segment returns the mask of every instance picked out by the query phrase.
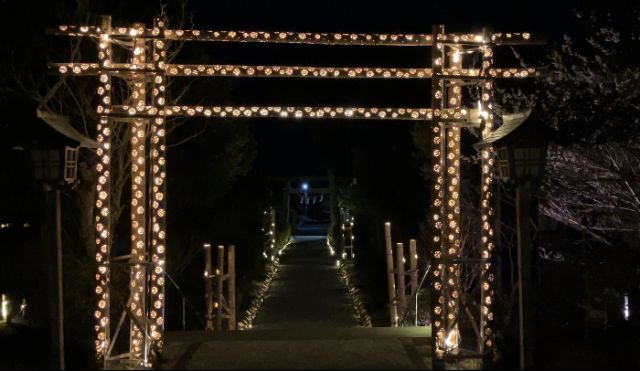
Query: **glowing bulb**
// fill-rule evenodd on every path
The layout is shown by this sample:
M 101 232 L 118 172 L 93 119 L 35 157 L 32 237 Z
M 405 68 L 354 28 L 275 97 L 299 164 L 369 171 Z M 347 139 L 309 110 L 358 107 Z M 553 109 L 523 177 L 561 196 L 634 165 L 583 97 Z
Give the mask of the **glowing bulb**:
M 623 314 L 625 320 L 628 321 L 630 317 L 630 312 L 629 297 L 627 293 L 624 294 Z
M 3 321 L 5 322 L 8 320 L 10 313 L 10 303 L 6 295 L 2 294 L 0 303 L 1 309 L 1 313 Z

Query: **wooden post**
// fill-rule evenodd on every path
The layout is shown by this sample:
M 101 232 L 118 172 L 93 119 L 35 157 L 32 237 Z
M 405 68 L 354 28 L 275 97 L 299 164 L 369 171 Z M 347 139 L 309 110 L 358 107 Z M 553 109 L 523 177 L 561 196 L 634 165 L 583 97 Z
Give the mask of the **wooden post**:
M 398 295 L 397 293 L 398 301 L 398 307 L 400 315 L 404 316 L 406 309 L 406 300 L 405 273 L 404 252 L 404 248 L 403 243 L 397 243 L 396 246 L 397 255 L 396 253 L 397 269 L 397 277 Z
M 517 255 L 519 270 L 519 288 L 518 292 L 519 306 L 519 327 L 520 349 L 520 369 L 529 369 L 533 367 L 533 345 L 532 338 L 535 318 L 531 301 L 533 291 L 531 281 L 531 261 L 532 249 L 531 236 L 529 224 L 530 218 L 530 185 L 528 182 L 517 186 L 516 191 L 517 236 Z
M 410 273 L 411 281 L 411 285 L 410 289 L 411 293 L 411 299 L 414 300 L 414 326 L 418 326 L 418 300 L 417 296 L 418 286 L 419 285 L 418 280 L 417 254 L 416 239 L 410 239 L 410 265 L 411 275 Z
M 56 203 L 56 263 L 57 267 L 56 271 L 57 279 L 57 322 L 58 358 L 58 366 L 60 370 L 65 370 L 64 335 L 64 322 L 63 289 L 63 275 L 62 252 L 62 237 L 61 214 L 61 193 L 60 189 L 56 189 L 55 193 Z
M 396 298 L 396 290 L 394 274 L 393 252 L 392 250 L 391 227 L 390 222 L 386 222 L 384 226 L 385 236 L 386 259 L 387 265 L 388 289 L 390 312 L 390 322 L 392 327 L 398 327 L 398 314 Z
M 418 280 L 417 257 L 418 259 L 417 252 L 416 239 L 410 239 L 409 243 L 410 245 L 410 259 L 411 281 L 411 293 L 412 297 L 415 295 L 418 289 Z
M 204 275 L 205 283 L 205 295 L 206 311 L 205 315 L 206 323 L 206 330 L 213 330 L 213 298 L 212 275 L 212 268 L 211 249 L 211 245 L 205 242 L 204 247 L 205 269 Z
M 49 324 L 51 329 L 50 334 L 50 342 L 51 346 L 50 357 L 50 368 L 55 369 L 64 369 L 64 347 L 63 326 L 62 293 L 61 229 L 60 196 L 60 189 L 53 190 L 49 184 L 43 184 L 45 199 L 46 222 L 42 225 L 41 236 L 42 242 L 45 248 L 45 257 L 48 269 L 47 271 L 48 275 L 46 281 L 48 285 L 47 293 L 48 297 Z M 10 324 L 12 318 L 10 312 L 6 318 L 7 323 Z M 1 301 L 6 305 L 7 296 L 3 295 Z
M 216 312 L 215 331 L 221 331 L 222 327 L 223 291 L 224 267 L 224 246 L 219 244 L 217 252 L 217 266 L 215 274 L 216 280 L 216 290 L 215 294 L 216 298 Z
M 481 349 L 483 366 L 484 369 L 492 368 L 495 351 L 493 320 L 494 316 L 493 299 L 495 292 L 494 284 L 495 280 L 494 274 L 495 270 L 492 263 L 492 254 L 495 249 L 493 244 L 494 232 L 492 228 L 493 218 L 492 202 L 493 196 L 494 173 L 493 160 L 495 149 L 491 144 L 481 150 L 481 179 L 480 214 L 482 219 L 481 236 L 482 245 L 481 256 L 483 263 L 481 267 L 481 310 L 480 331 L 482 338 L 482 345 Z M 493 81 L 490 77 L 488 71 L 493 65 L 493 50 L 490 43 L 483 48 L 482 55 L 483 75 L 485 79 L 481 86 L 481 107 L 485 114 L 481 115 L 481 137 L 485 140 L 493 130 L 494 119 L 493 96 Z M 483 39 L 490 40 L 492 31 L 487 28 L 483 28 Z
M 111 202 L 111 161 L 100 163 L 111 156 L 111 134 L 114 130 L 111 121 L 105 113 L 111 111 L 111 76 L 108 70 L 100 74 L 97 94 L 100 98 L 97 108 L 99 114 L 99 121 L 95 128 L 102 135 L 97 135 L 97 140 L 103 152 L 98 158 L 98 163 L 95 167 L 96 171 L 95 176 L 100 181 L 96 184 L 94 216 L 95 224 L 96 259 L 97 263 L 96 272 L 96 281 L 98 285 L 96 289 L 97 297 L 95 316 L 96 320 L 96 338 L 97 342 L 96 353 L 98 359 L 103 361 L 103 367 L 107 369 L 106 355 L 111 345 L 111 297 L 110 293 L 111 283 L 111 220 L 110 206 Z M 101 16 L 101 29 L 105 32 L 99 36 L 102 41 L 98 43 L 98 58 L 101 66 L 111 66 L 112 56 L 112 48 L 108 34 L 111 30 L 111 16 Z
M 147 236 L 147 185 L 147 149 L 146 139 L 148 122 L 144 119 L 136 118 L 129 127 L 130 132 L 131 176 L 131 209 L 130 213 L 131 225 L 131 260 L 132 264 L 130 278 L 130 308 L 134 318 L 130 322 L 130 355 L 143 354 L 144 363 L 148 363 L 148 336 L 144 336 L 148 332 L 147 309 L 147 258 L 149 242 Z M 134 75 L 128 81 L 131 93 L 130 99 L 134 108 L 142 110 L 146 104 L 146 83 L 144 75 Z M 142 38 L 134 38 L 131 63 L 143 65 L 146 61 L 146 40 Z M 140 23 L 134 23 L 134 28 L 145 27 Z
M 445 158 L 447 154 L 446 138 L 444 135 L 445 123 L 439 119 L 440 113 L 434 115 L 434 121 L 432 125 L 431 146 L 433 173 L 431 174 L 434 179 L 431 190 L 431 196 L 432 240 L 431 252 L 434 263 L 432 275 L 433 279 L 431 300 L 432 304 L 432 369 L 444 369 L 444 341 L 446 334 L 444 307 L 446 299 L 446 295 L 443 289 L 444 284 L 443 277 L 446 267 L 441 262 L 444 248 L 443 239 L 443 231 L 445 214 L 444 210 L 445 198 Z M 441 78 L 432 78 L 432 92 L 431 107 L 435 110 L 443 110 L 445 107 L 443 98 L 444 96 L 445 80 Z M 444 74 L 444 43 L 435 43 L 431 49 L 432 65 L 432 72 L 434 77 Z M 445 32 L 443 25 L 434 25 L 432 29 L 432 37 L 433 41 L 442 40 Z
M 153 109 L 157 111 L 159 116 L 151 119 L 149 145 L 149 155 L 150 163 L 147 169 L 149 176 L 148 211 L 150 247 L 148 251 L 150 264 L 148 269 L 149 273 L 149 285 L 148 289 L 149 307 L 148 311 L 149 331 L 151 341 L 150 348 L 156 354 L 161 353 L 164 342 L 165 318 L 165 302 L 166 294 L 165 286 L 166 276 L 167 238 L 166 234 L 167 188 L 166 176 L 167 168 L 166 123 L 164 109 L 166 102 L 166 75 L 165 64 L 167 56 L 167 43 L 159 38 L 151 41 L 152 46 L 150 55 L 155 73 L 151 87 L 150 102 Z M 167 24 L 164 19 L 155 17 L 154 22 L 154 34 L 156 29 L 159 35 L 164 35 Z
M 231 331 L 235 331 L 237 326 L 236 319 L 235 284 L 235 245 L 230 245 L 228 249 L 228 258 L 227 277 L 228 283 L 227 287 L 228 291 L 227 297 L 228 303 L 229 316 L 228 323 L 228 329 Z

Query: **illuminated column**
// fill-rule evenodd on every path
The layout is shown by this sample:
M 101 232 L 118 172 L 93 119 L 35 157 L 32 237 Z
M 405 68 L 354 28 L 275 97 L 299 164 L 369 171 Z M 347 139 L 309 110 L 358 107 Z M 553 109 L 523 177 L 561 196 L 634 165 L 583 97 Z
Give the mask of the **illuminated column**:
M 444 170 L 445 164 L 444 157 L 446 153 L 444 131 L 445 127 L 444 122 L 438 120 L 444 107 L 444 82 L 442 78 L 444 62 L 444 26 L 438 25 L 433 27 L 432 68 L 433 73 L 432 82 L 432 101 L 433 117 L 431 141 L 433 183 L 431 202 L 432 234 L 433 242 L 432 256 L 435 263 L 433 267 L 432 306 L 432 343 L 434 367 L 441 362 L 444 355 L 445 323 L 445 293 L 443 289 L 443 275 L 444 265 L 440 262 L 443 257 L 443 248 L 445 179 Z
M 481 229 L 481 242 L 482 246 L 481 257 L 483 261 L 481 275 L 481 331 L 483 343 L 482 350 L 486 360 L 490 360 L 493 352 L 494 342 L 492 324 L 493 319 L 492 304 L 494 293 L 492 286 L 494 278 L 490 261 L 492 253 L 494 249 L 492 219 L 493 214 L 492 203 L 492 191 L 494 167 L 494 154 L 495 150 L 492 145 L 481 149 L 481 203 L 480 207 L 482 228 Z M 482 74 L 486 78 L 482 81 L 480 115 L 482 121 L 481 128 L 483 140 L 492 131 L 494 118 L 493 95 L 493 81 L 489 76 L 489 70 L 493 63 L 493 52 L 490 45 L 484 44 L 482 51 L 483 55 Z M 484 36 L 486 42 L 490 39 L 485 29 Z
M 446 220 L 444 227 L 444 260 L 456 260 L 460 258 L 460 204 L 459 200 L 460 182 L 460 142 L 461 128 L 454 122 L 449 122 L 445 132 L 446 142 L 445 173 L 445 203 L 444 207 Z M 443 274 L 443 279 L 446 301 L 445 312 L 446 334 L 444 345 L 446 352 L 456 351 L 460 341 L 460 335 L 458 325 L 460 286 L 460 265 L 455 263 L 447 262 Z M 461 87 L 460 80 L 444 80 L 448 82 L 446 108 L 460 109 L 461 103 Z M 460 45 L 453 45 L 448 48 L 449 73 L 454 74 L 462 69 L 462 51 Z
M 130 329 L 130 351 L 132 356 L 142 354 L 146 357 L 147 342 L 143 330 L 138 324 L 147 327 L 146 298 L 146 254 L 147 250 L 146 211 L 146 162 L 145 158 L 146 150 L 146 119 L 135 119 L 131 125 L 130 139 L 131 145 L 131 263 L 132 261 L 130 284 L 130 307 L 133 317 Z M 131 93 L 131 104 L 138 114 L 146 110 L 146 87 L 144 74 L 135 74 L 130 81 Z M 134 38 L 132 63 L 138 65 L 146 62 L 146 55 L 145 40 L 140 38 Z M 143 27 L 139 24 L 134 24 L 134 30 Z
M 151 131 L 151 198 L 150 202 L 151 210 L 151 263 L 152 271 L 150 275 L 150 335 L 153 349 L 161 353 L 163 344 L 165 297 L 166 228 L 166 132 L 164 114 L 164 110 L 166 102 L 166 78 L 165 74 L 166 44 L 165 39 L 155 39 L 153 43 L 153 62 L 155 73 L 153 80 L 151 100 L 154 112 L 159 116 L 152 120 Z M 155 18 L 153 33 L 163 36 L 166 24 L 163 19 Z
M 111 191 L 110 187 L 111 179 L 110 163 L 111 147 L 111 123 L 108 116 L 111 108 L 111 76 L 106 70 L 100 70 L 97 92 L 100 99 L 97 108 L 99 119 L 97 126 L 97 141 L 99 145 L 97 151 L 97 163 L 96 167 L 97 177 L 95 213 L 96 217 L 96 260 L 97 264 L 96 281 L 96 293 L 98 297 L 97 308 L 94 315 L 97 321 L 96 328 L 96 350 L 98 359 L 105 359 L 110 343 L 110 258 L 111 250 L 110 227 L 110 201 Z M 111 28 L 111 18 L 103 15 L 101 27 L 103 33 L 99 36 L 98 47 L 98 56 L 100 67 L 105 69 L 111 67 L 112 61 L 112 50 L 109 35 Z

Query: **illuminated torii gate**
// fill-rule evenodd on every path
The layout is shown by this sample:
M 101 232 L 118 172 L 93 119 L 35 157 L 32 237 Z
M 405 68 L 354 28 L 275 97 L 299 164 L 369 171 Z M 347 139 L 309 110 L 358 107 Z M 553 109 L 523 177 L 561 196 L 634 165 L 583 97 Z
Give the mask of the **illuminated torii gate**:
M 98 147 L 96 217 L 97 274 L 96 347 L 98 358 L 106 361 L 125 358 L 148 365 L 163 346 L 166 239 L 166 169 L 165 118 L 172 116 L 239 117 L 268 117 L 310 119 L 363 119 L 432 121 L 432 161 L 433 165 L 432 214 L 433 243 L 430 247 L 432 260 L 432 329 L 434 366 L 441 366 L 447 354 L 456 350 L 460 341 L 458 327 L 460 290 L 459 281 L 461 264 L 481 264 L 481 313 L 479 319 L 480 353 L 487 357 L 493 353 L 494 343 L 492 324 L 493 279 L 491 255 L 494 248 L 491 207 L 494 158 L 492 146 L 481 151 L 481 230 L 482 248 L 477 259 L 462 259 L 460 255 L 460 132 L 462 127 L 480 126 L 483 137 L 492 131 L 494 122 L 493 85 L 494 78 L 525 78 L 537 73 L 533 68 L 493 68 L 493 50 L 495 46 L 532 43 L 528 33 L 491 33 L 486 30 L 479 34 L 447 34 L 441 25 L 433 27 L 433 34 L 367 34 L 178 30 L 167 29 L 165 20 L 155 19 L 153 29 L 136 23 L 131 27 L 112 27 L 110 17 L 104 16 L 101 26 L 60 26 L 54 33 L 74 37 L 89 37 L 96 40 L 98 48 L 98 63 L 54 63 L 50 65 L 63 75 L 91 75 L 99 77 L 97 92 L 99 96 L 97 134 Z M 176 106 L 166 101 L 167 78 L 175 76 L 210 77 L 214 76 L 351 79 L 432 79 L 431 107 L 417 108 L 253 106 Z M 323 67 L 303 66 L 199 65 L 166 64 L 167 41 L 176 41 L 272 43 L 432 47 L 432 68 Z M 115 334 L 111 337 L 110 280 L 111 253 L 110 184 L 111 131 L 115 121 L 129 123 L 131 130 L 132 183 L 131 212 L 132 231 L 130 297 Z M 124 355 L 112 356 L 113 347 L 126 314 L 130 317 L 130 352 Z M 131 87 L 130 105 L 112 103 L 111 81 L 115 77 L 126 79 Z M 462 107 L 462 84 L 478 84 L 481 88 L 479 108 L 471 110 Z M 133 52 L 126 62 L 113 62 L 113 45 L 122 45 L 125 40 Z M 463 58 L 474 53 L 482 54 L 481 68 L 463 68 Z

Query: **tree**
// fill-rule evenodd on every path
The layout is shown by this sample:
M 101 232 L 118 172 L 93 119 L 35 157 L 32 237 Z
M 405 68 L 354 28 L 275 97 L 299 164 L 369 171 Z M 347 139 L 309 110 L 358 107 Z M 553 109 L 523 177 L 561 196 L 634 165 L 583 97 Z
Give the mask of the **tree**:
M 9 95 L 25 95 L 37 105 L 38 116 L 65 123 L 87 138 L 95 138 L 95 123 L 99 120 L 94 108 L 95 78 L 73 78 L 66 75 L 54 76 L 46 70 L 45 61 L 54 61 L 85 62 L 88 56 L 94 55 L 96 49 L 95 40 L 88 42 L 82 38 L 70 39 L 69 49 L 48 47 L 43 30 L 31 29 L 42 34 L 33 36 L 43 44 L 36 59 L 43 65 L 21 66 L 17 61 L 25 58 L 28 50 L 16 49 L 12 59 L 12 65 L 4 67 L 4 76 L 13 76 L 4 94 Z M 80 241 L 88 257 L 95 256 L 94 223 L 93 206 L 95 202 L 95 185 L 97 180 L 95 170 L 96 157 L 92 150 L 80 151 L 78 178 L 80 183 L 72 190 L 79 214 L 79 224 L 78 233 Z M 130 132 L 126 123 L 119 125 L 115 119 L 112 134 L 112 158 L 111 213 L 112 225 L 117 225 L 121 215 L 128 205 L 123 202 L 123 193 L 130 182 L 131 174 L 129 170 L 130 156 L 128 149 Z M 95 4 L 83 1 L 72 4 L 60 3 L 52 6 L 56 20 L 61 23 L 72 22 L 84 24 L 92 19 L 96 19 L 101 9 Z M 113 80 L 112 100 L 126 104 L 130 101 L 130 81 L 123 77 Z M 126 58 L 132 53 L 132 46 L 125 43 L 119 43 L 119 48 L 114 49 L 115 58 Z M 159 9 L 154 9 L 142 4 L 141 9 L 151 14 L 157 11 L 158 16 L 166 18 L 165 5 L 159 3 Z M 179 18 L 172 21 L 179 28 L 186 23 L 185 2 L 181 2 Z M 181 48 L 181 44 L 169 46 L 168 62 L 172 61 Z M 169 133 L 185 121 L 167 119 Z
M 640 159 L 640 144 L 626 142 L 618 143 L 612 142 L 598 145 L 587 148 L 577 145 L 566 147 L 551 145 L 548 150 L 546 168 L 547 173 L 542 190 L 543 195 L 540 206 L 544 215 L 585 233 L 598 240 L 611 245 L 611 234 L 616 232 L 635 233 L 640 229 Z
M 640 162 L 640 91 L 637 87 L 640 80 L 640 70 L 630 52 L 640 45 L 640 6 L 624 14 L 601 13 L 594 10 L 587 13 L 577 13 L 581 34 L 575 39 L 567 35 L 550 53 L 546 65 L 546 72 L 538 82 L 539 118 L 558 131 L 557 144 L 552 144 L 548 150 L 545 176 L 541 192 L 540 209 L 544 215 L 587 234 L 604 243 L 611 244 L 616 233 L 634 232 L 640 229 L 640 178 L 638 174 Z

